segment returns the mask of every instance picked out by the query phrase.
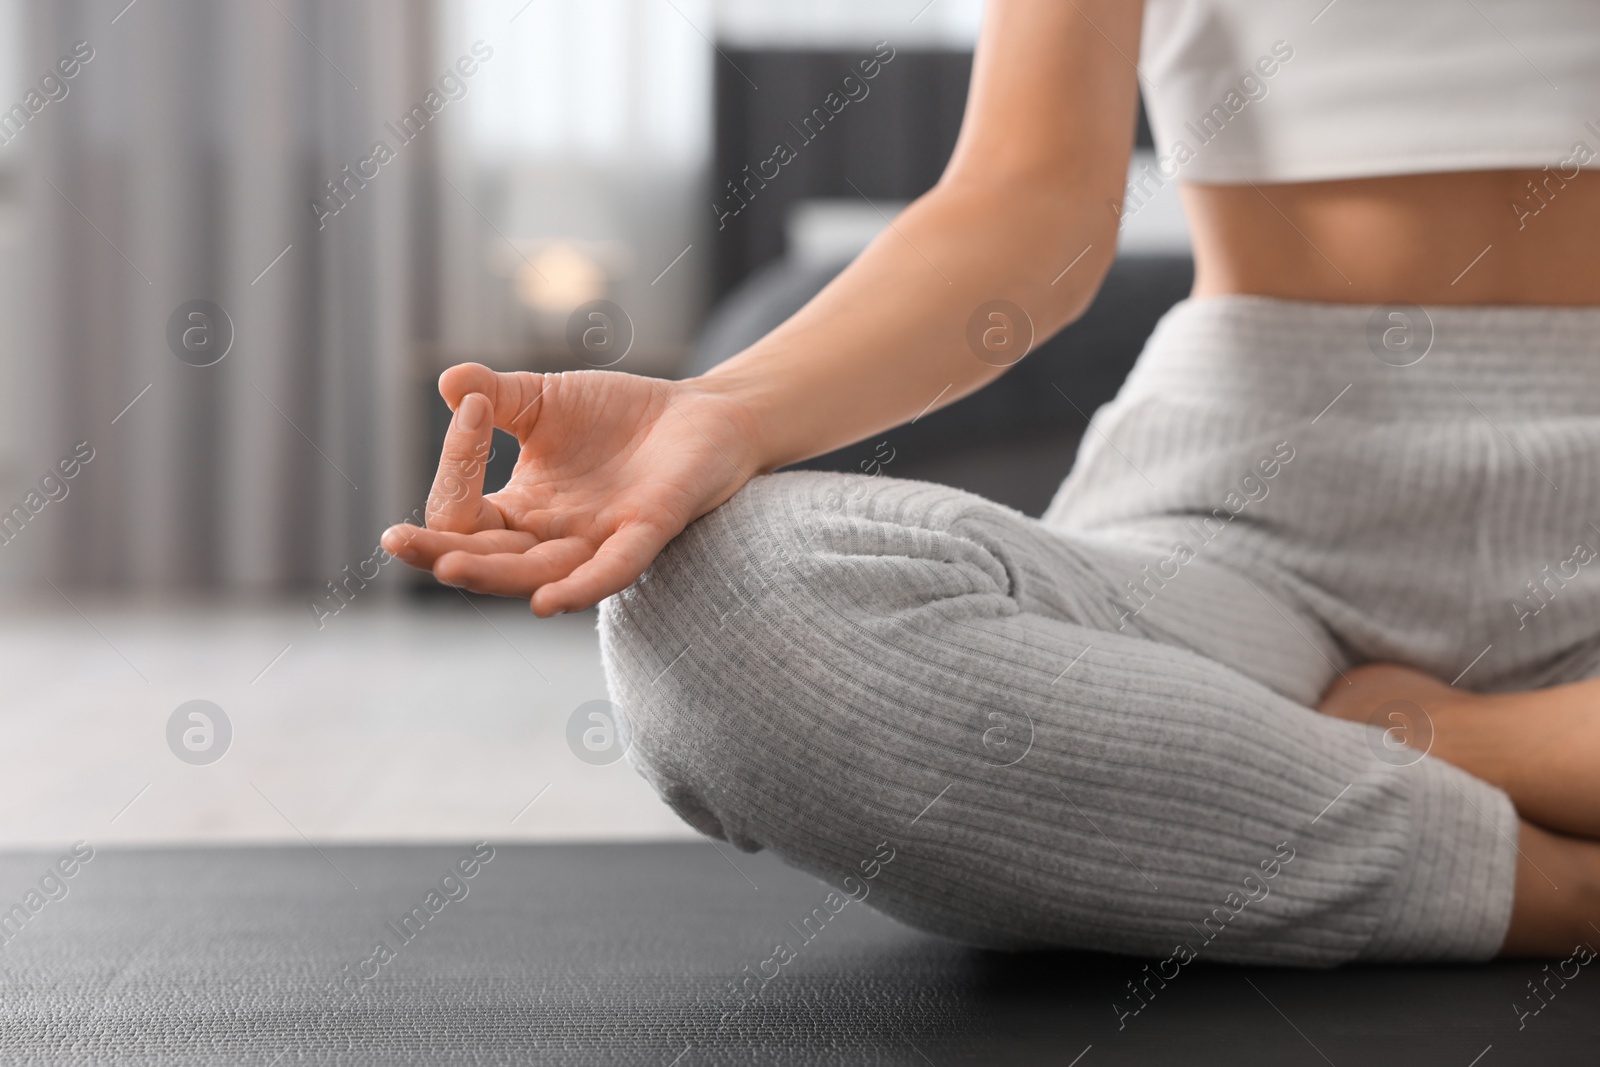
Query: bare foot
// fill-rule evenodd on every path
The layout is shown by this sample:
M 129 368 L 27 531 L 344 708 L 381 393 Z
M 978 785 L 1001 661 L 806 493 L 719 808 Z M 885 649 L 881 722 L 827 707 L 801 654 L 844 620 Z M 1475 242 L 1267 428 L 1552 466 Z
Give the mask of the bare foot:
M 1423 672 L 1395 664 L 1367 664 L 1331 684 L 1318 710 L 1343 719 L 1380 725 L 1385 731 L 1384 741 L 1412 746 L 1504 788 L 1522 814 L 1513 916 L 1499 955 L 1513 957 L 1564 957 L 1582 943 L 1591 943 L 1597 929 L 1589 923 L 1600 915 L 1600 843 L 1551 831 L 1600 836 L 1600 798 L 1586 769 L 1600 765 L 1600 684 L 1588 682 L 1537 691 L 1487 696 L 1459 690 Z
M 1593 958 L 1597 927 L 1592 922 L 1600 910 L 1600 843 L 1554 834 L 1525 821 L 1519 826 L 1518 857 L 1512 917 L 1499 954 L 1504 957 L 1565 957 L 1578 954 L 1571 962 L 1580 965 Z M 1537 1010 L 1537 1003 L 1528 1006 Z
M 1457 689 L 1421 671 L 1394 664 L 1370 664 L 1355 669 L 1329 687 L 1317 709 L 1332 716 L 1383 727 L 1385 746 L 1412 748 L 1452 764 L 1505 790 L 1523 817 L 1550 830 L 1600 839 L 1600 681 L 1586 681 L 1526 692 L 1484 695 Z

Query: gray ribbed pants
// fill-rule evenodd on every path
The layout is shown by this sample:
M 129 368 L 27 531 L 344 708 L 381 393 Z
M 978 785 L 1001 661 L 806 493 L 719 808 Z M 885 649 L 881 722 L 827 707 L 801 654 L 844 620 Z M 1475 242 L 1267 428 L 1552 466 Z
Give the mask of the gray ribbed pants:
M 1329 965 L 1351 960 L 1484 959 L 1497 951 L 1509 922 L 1518 826 L 1505 794 L 1443 762 L 1386 746 L 1382 729 L 1323 717 L 1309 708 L 1344 669 L 1369 660 L 1402 661 L 1476 689 L 1527 688 L 1589 676 L 1600 663 L 1600 528 L 1600 309 L 1433 308 L 1428 313 L 1232 297 L 1185 301 L 1165 317 L 1117 399 L 1097 413 L 1073 471 L 1042 521 L 949 487 L 884 478 L 789 472 L 760 478 L 679 536 L 635 585 L 602 605 L 601 638 L 613 699 L 627 714 L 633 763 L 691 825 L 747 851 L 765 847 L 911 925 L 997 947 L 1059 946 L 1226 961 Z

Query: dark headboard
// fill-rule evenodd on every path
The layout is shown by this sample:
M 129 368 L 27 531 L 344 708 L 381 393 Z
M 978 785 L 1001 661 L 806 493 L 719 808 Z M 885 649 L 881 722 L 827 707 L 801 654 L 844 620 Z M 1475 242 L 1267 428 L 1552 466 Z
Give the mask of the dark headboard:
M 861 80 L 860 61 L 874 58 L 875 46 L 838 51 L 724 49 L 714 65 L 715 133 L 707 204 L 737 205 L 724 183 L 746 179 L 746 166 L 757 172 L 781 141 L 796 152 L 764 186 L 751 184 L 754 195 L 714 233 L 714 297 L 721 298 L 756 269 L 784 253 L 784 225 L 789 206 L 802 198 L 831 197 L 905 201 L 920 195 L 936 182 L 954 146 L 966 99 L 973 55 L 968 51 L 896 49 L 871 80 Z M 796 128 L 835 91 L 839 93 L 848 74 L 856 78 L 849 91 L 860 98 L 847 103 L 823 125 L 815 122 L 809 131 Z M 1139 144 L 1148 147 L 1151 142 L 1142 107 L 1137 117 Z

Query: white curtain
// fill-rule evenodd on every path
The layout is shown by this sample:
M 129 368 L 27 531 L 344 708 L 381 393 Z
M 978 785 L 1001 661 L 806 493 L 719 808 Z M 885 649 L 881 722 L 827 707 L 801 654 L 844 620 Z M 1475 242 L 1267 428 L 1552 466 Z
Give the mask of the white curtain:
M 428 129 L 362 188 L 347 182 L 349 204 L 320 229 L 311 201 L 361 160 L 424 95 L 437 76 L 430 6 L 423 0 L 263 0 L 222 4 L 209 0 L 61 1 L 27 5 L 19 65 L 25 78 L 44 72 L 82 40 L 94 51 L 63 100 L 50 103 L 14 142 L 30 226 L 25 241 L 25 360 L 16 385 L 30 395 L 27 462 L 42 469 L 87 440 L 96 456 L 73 482 L 69 497 L 44 509 L 3 549 L 10 564 L 68 589 L 268 588 L 315 584 L 368 555 L 381 529 L 408 511 L 418 476 L 412 348 L 434 329 L 434 283 L 428 276 L 434 131 Z M 232 348 L 221 362 L 201 368 L 181 361 L 168 346 L 168 320 L 179 306 L 197 298 L 220 304 L 234 324 Z

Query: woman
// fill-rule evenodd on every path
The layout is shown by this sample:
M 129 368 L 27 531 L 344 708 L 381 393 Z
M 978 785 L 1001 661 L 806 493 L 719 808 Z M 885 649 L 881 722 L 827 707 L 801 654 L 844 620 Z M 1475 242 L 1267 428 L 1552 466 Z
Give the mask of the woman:
M 749 851 L 765 846 L 826 879 L 873 873 L 872 903 L 913 925 L 984 945 L 1068 947 L 1302 965 L 1567 953 L 1600 921 L 1599 727 L 1600 593 L 1583 568 L 1600 542 L 1600 273 L 1593 269 L 1600 189 L 1584 166 L 1600 142 L 1599 12 L 1581 0 L 1390 7 L 1209 0 L 989 0 L 963 131 L 944 176 L 809 305 L 757 344 L 699 379 L 667 383 L 619 373 L 499 374 L 472 364 L 446 371 L 440 389 L 455 411 L 426 523 L 387 531 L 384 548 L 454 586 L 527 599 L 540 617 L 601 604 L 601 638 L 613 696 L 630 717 L 634 763 L 691 825 Z M 978 389 L 1003 371 L 985 331 L 1052 333 L 1084 312 L 1113 256 L 1119 217 L 1163 180 L 1179 180 L 1195 243 L 1195 292 L 1164 319 L 1119 398 L 1096 416 L 1073 472 L 1042 521 L 949 488 L 884 478 L 767 471 L 873 436 Z M 1157 129 L 1158 172 L 1124 188 L 1141 78 Z M 509 486 L 484 498 L 480 462 L 494 425 L 518 435 L 523 451 Z

